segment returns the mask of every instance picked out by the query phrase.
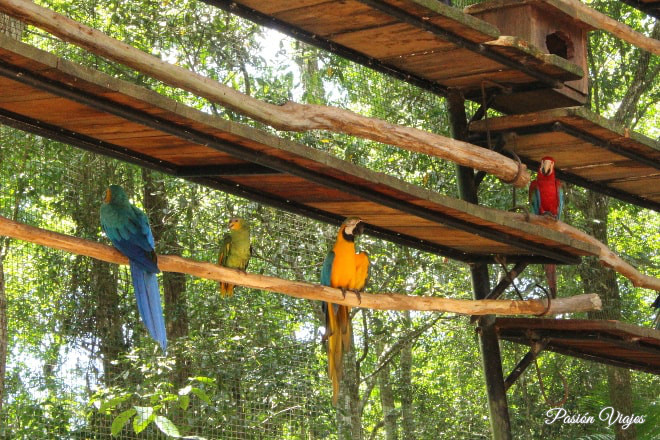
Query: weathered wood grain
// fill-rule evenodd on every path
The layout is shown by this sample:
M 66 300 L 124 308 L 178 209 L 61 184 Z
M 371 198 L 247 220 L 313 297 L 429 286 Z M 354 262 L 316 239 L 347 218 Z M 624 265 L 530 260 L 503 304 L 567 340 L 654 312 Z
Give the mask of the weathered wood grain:
M 542 300 L 519 301 L 503 300 L 461 300 L 446 298 L 422 296 L 412 296 L 392 293 L 362 294 L 361 301 L 353 294 L 349 292 L 345 297 L 339 289 L 307 283 L 248 273 L 210 263 L 191 260 L 176 256 L 158 255 L 158 267 L 164 271 L 184 273 L 207 279 L 229 282 L 233 284 L 280 293 L 300 298 L 324 301 L 352 306 L 385 310 L 408 310 L 431 311 L 476 315 L 494 314 L 517 315 L 529 315 L 545 313 L 547 303 Z M 114 248 L 103 244 L 34 227 L 10 220 L 0 216 L 0 234 L 17 239 L 117 264 L 128 264 L 127 258 Z M 547 314 L 555 314 L 601 310 L 601 300 L 595 293 L 552 300 Z
M 519 187 L 527 186 L 531 175 L 525 170 L 519 174 L 516 162 L 502 155 L 471 144 L 414 128 L 395 125 L 382 120 L 362 116 L 347 110 L 317 105 L 306 105 L 290 102 L 280 106 L 264 102 L 243 94 L 214 80 L 165 62 L 132 46 L 109 37 L 101 32 L 76 22 L 62 15 L 27 1 L 15 0 L 0 0 L 0 10 L 50 32 L 59 37 L 100 55 L 124 64 L 169 84 L 189 91 L 259 121 L 279 129 L 292 131 L 327 130 L 344 133 L 400 147 L 408 150 L 443 158 L 465 166 L 488 172 Z

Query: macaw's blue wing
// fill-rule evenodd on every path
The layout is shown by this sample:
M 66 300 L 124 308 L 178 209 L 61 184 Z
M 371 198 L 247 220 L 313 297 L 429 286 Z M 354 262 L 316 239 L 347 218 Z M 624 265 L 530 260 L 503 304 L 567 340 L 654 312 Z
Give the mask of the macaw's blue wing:
M 534 181 L 530 186 L 530 190 L 529 197 L 532 209 L 532 213 L 539 215 L 541 208 L 541 199 L 540 190 L 536 181 Z
M 320 282 L 322 285 L 329 286 L 331 285 L 331 275 L 335 254 L 332 250 L 327 255 L 324 261 L 321 272 Z
M 131 272 L 138 310 L 142 320 L 153 339 L 159 343 L 164 353 L 166 352 L 167 344 L 167 339 L 159 289 L 157 278 L 155 273 L 145 271 L 136 263 L 131 260 L 130 265 Z
M 137 240 L 130 240 L 121 239 L 119 240 L 111 239 L 112 244 L 133 263 L 137 265 L 141 269 L 146 272 L 154 274 L 159 273 L 160 271 L 157 265 L 156 255 L 153 249 L 149 251 L 144 250 L 141 246 L 138 245 Z

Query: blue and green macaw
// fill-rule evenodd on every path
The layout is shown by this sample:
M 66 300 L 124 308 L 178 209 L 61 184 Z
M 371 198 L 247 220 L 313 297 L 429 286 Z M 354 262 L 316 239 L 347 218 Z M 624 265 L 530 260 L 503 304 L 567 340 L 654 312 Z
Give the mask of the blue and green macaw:
M 131 275 L 140 316 L 152 338 L 158 342 L 165 354 L 167 346 L 167 338 L 158 283 L 156 275 L 160 271 L 157 265 L 157 258 L 154 248 L 154 239 L 149 225 L 147 216 L 139 209 L 130 203 L 124 190 L 119 185 L 110 185 L 106 193 L 103 205 L 100 210 L 100 218 L 102 229 L 115 247 L 129 259 Z
M 238 218 L 232 218 L 228 224 L 229 232 L 225 234 L 220 249 L 218 260 L 218 264 L 225 267 L 233 268 L 245 271 L 248 265 L 251 255 L 250 232 L 250 226 L 244 219 Z M 224 282 L 219 282 L 219 289 L 222 297 L 232 296 L 235 285 Z
M 341 225 L 333 248 L 325 258 L 321 273 L 321 284 L 341 289 L 345 295 L 345 290 L 352 290 L 357 294 L 364 289 L 368 276 L 369 260 L 367 254 L 363 252 L 356 254 L 354 241 L 356 236 L 362 233 L 362 224 L 360 219 L 356 217 L 349 217 Z M 351 338 L 350 307 L 341 305 L 324 302 L 322 306 L 325 316 L 325 334 L 323 339 L 327 341 L 328 363 L 328 372 L 333 385 L 333 406 L 337 403 L 340 382 L 342 374 L 342 362 L 343 354 L 349 349 Z
M 542 158 L 536 179 L 531 182 L 529 189 L 529 198 L 533 213 L 537 215 L 550 215 L 556 219 L 561 220 L 563 212 L 564 202 L 564 196 L 563 187 L 561 181 L 555 177 L 555 162 L 552 157 L 546 156 Z M 556 265 L 547 263 L 544 267 L 552 298 L 557 297 Z

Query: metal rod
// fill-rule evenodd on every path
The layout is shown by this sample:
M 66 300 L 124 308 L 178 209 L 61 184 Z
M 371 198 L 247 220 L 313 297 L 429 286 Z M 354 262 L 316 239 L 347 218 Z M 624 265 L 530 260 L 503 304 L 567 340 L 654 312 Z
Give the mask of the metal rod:
M 618 147 L 607 141 L 569 126 L 561 122 L 555 122 L 552 126 L 553 131 L 559 131 L 570 135 L 586 142 L 591 143 L 612 152 L 625 157 L 634 161 L 656 169 L 660 169 L 660 161 L 638 154 L 633 151 L 624 148 Z
M 654 374 L 660 374 L 660 367 L 652 364 L 639 361 L 637 363 L 627 362 L 624 360 L 608 358 L 582 352 L 548 343 L 546 349 L 554 352 L 599 363 L 630 369 L 633 369 Z M 501 339 L 505 339 L 514 342 L 526 345 L 530 345 L 529 339 L 522 337 L 515 337 L 501 336 Z
M 543 351 L 548 344 L 548 340 L 542 340 L 533 343 L 531 349 L 517 364 L 511 372 L 504 381 L 504 386 L 507 391 L 524 372 L 527 368 L 537 357 L 539 353 Z
M 114 144 L 103 141 L 78 133 L 40 121 L 0 108 L 0 122 L 8 126 L 61 142 L 76 146 L 82 149 L 138 165 L 147 168 L 175 175 L 177 167 L 174 165 Z
M 322 174 L 291 162 L 221 140 L 216 137 L 147 113 L 122 105 L 101 97 L 87 94 L 70 86 L 45 78 L 26 70 L 0 62 L 0 74 L 11 79 L 91 107 L 102 112 L 106 112 L 197 144 L 204 145 L 246 161 L 296 176 L 321 185 L 339 190 L 358 197 L 428 220 L 439 223 L 489 239 L 516 247 L 530 253 L 544 256 L 560 264 L 576 264 L 580 258 L 558 249 L 552 249 L 519 237 L 476 224 L 466 222 L 438 211 L 433 211 L 383 193 L 379 193 L 370 188 L 347 182 L 339 178 Z
M 528 261 L 520 261 L 522 262 L 517 262 L 514 266 L 485 297 L 484 299 L 497 299 L 513 282 L 524 270 L 530 262 Z M 471 323 L 475 323 L 479 318 L 479 316 L 473 315 L 471 318 Z
M 234 176 L 257 175 L 262 175 L 281 174 L 281 172 L 267 167 L 250 163 L 246 163 L 244 164 L 228 164 L 218 165 L 196 166 L 182 166 L 177 169 L 176 174 L 179 177 L 193 177 L 216 176 Z

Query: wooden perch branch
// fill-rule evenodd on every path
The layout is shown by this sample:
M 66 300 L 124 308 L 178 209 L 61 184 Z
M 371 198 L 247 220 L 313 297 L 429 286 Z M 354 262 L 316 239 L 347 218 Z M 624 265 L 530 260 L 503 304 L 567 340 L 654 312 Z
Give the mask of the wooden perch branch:
M 195 261 L 176 256 L 159 255 L 158 259 L 160 270 L 184 273 L 203 278 L 227 282 L 248 287 L 280 293 L 300 298 L 325 301 L 351 306 L 385 310 L 406 310 L 435 311 L 474 315 L 496 314 L 513 315 L 532 315 L 545 313 L 547 301 L 543 300 L 463 300 L 434 297 L 412 296 L 389 293 L 368 294 L 363 292 L 361 303 L 351 291 L 343 298 L 341 290 L 329 287 L 302 282 L 290 281 L 274 277 L 246 273 L 209 263 Z M 103 244 L 26 225 L 0 216 L 0 235 L 6 236 L 77 254 L 83 255 L 116 264 L 128 264 L 128 259 L 114 248 Z M 552 300 L 547 314 L 555 314 L 601 310 L 601 301 L 596 293 Z
M 523 164 L 520 173 L 518 163 L 500 154 L 468 143 L 418 129 L 391 124 L 382 120 L 362 116 L 347 110 L 317 105 L 306 105 L 290 102 L 280 106 L 260 101 L 213 80 L 162 60 L 48 9 L 26 0 L 0 0 L 0 11 L 18 18 L 94 53 L 128 66 L 175 87 L 183 89 L 278 129 L 292 131 L 323 130 L 338 132 L 373 140 L 416 152 L 438 157 L 492 174 L 518 187 L 526 187 L 531 177 Z
M 590 235 L 578 229 L 560 221 L 555 220 L 546 216 L 529 215 L 529 222 L 560 232 L 578 240 L 590 243 L 599 248 L 599 257 L 600 263 L 614 270 L 630 280 L 635 287 L 641 287 L 660 291 L 660 279 L 643 274 L 622 259 L 613 252 L 604 244 Z M 519 221 L 526 221 L 527 219 L 525 214 L 513 214 Z
M 604 30 L 621 39 L 629 43 L 647 51 L 655 55 L 660 55 L 660 41 L 646 36 L 634 30 L 628 26 L 600 12 L 589 7 L 578 0 L 543 0 L 548 3 L 555 6 L 571 16 L 586 23 L 594 28 Z

